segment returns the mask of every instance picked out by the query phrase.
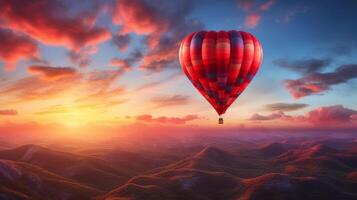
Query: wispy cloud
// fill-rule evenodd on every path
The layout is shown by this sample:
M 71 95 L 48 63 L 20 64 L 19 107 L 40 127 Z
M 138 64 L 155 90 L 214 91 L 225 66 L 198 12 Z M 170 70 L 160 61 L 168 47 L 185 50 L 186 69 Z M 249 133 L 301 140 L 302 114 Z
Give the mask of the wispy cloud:
M 288 23 L 292 20 L 298 15 L 303 13 L 307 13 L 305 12 L 309 11 L 309 7 L 308 7 L 304 5 L 296 5 L 298 6 L 294 6 L 291 8 L 286 10 L 286 11 L 285 15 L 281 18 L 277 20 L 277 22 L 281 22 Z
M 284 81 L 284 85 L 289 91 L 292 96 L 297 99 L 307 96 L 317 94 L 321 94 L 326 91 L 331 90 L 331 86 L 338 85 L 338 84 L 347 83 L 349 80 L 357 78 L 357 64 L 349 64 L 347 65 L 343 65 L 334 70 L 333 72 L 321 73 L 318 72 L 305 75 L 299 79 L 293 80 L 288 80 Z
M 129 54 L 129 56 L 125 58 L 112 58 L 110 62 L 111 62 L 110 64 L 126 71 L 129 70 L 131 70 L 135 64 L 142 60 L 143 54 L 140 50 L 137 49 L 135 50 Z
M 159 107 L 176 106 L 183 105 L 187 104 L 190 100 L 190 97 L 186 95 L 174 95 L 172 96 L 158 96 L 151 99 L 151 104 L 152 102 L 155 106 Z
M 194 120 L 199 119 L 198 115 L 187 115 L 183 117 L 170 117 L 164 116 L 156 117 L 156 118 L 149 114 L 146 114 L 142 115 L 136 116 L 136 121 L 144 122 L 148 123 L 152 123 L 171 124 L 178 124 L 178 125 L 187 123 L 188 122 Z
M 306 104 L 298 103 L 274 103 L 272 104 L 268 104 L 265 106 L 267 110 L 276 111 L 282 111 L 284 112 L 293 111 L 305 108 L 309 105 Z
M 127 50 L 131 41 L 131 38 L 129 34 L 127 33 L 119 33 L 117 34 L 112 37 L 112 41 L 114 45 L 118 48 L 119 51 L 123 51 Z
M 260 22 L 262 17 L 262 13 L 268 11 L 276 2 L 276 0 L 267 0 L 263 2 L 258 2 L 254 0 L 238 0 L 237 2 L 239 7 L 243 9 L 243 10 L 247 12 L 247 15 L 245 19 L 245 26 L 248 28 L 255 28 Z
M 323 124 L 328 125 L 328 123 L 337 123 L 344 124 L 349 123 L 356 119 L 353 118 L 357 113 L 357 111 L 352 109 L 346 108 L 341 105 L 333 105 L 335 106 L 320 107 L 316 109 L 312 110 L 308 112 L 304 115 L 298 115 L 294 116 L 285 114 L 284 112 L 280 111 L 267 115 L 263 115 L 255 113 L 248 119 L 254 121 L 259 121 L 278 120 L 289 121 L 306 122 L 314 124 Z
M 1 115 L 6 116 L 13 116 L 18 114 L 18 112 L 16 110 L 12 109 L 0 109 L 0 117 Z
M 45 66 L 33 65 L 28 67 L 28 71 L 31 73 L 35 74 L 39 74 L 44 80 L 51 80 L 58 79 L 66 77 L 68 77 L 76 75 L 77 71 L 73 68 L 69 67 L 59 67 Z

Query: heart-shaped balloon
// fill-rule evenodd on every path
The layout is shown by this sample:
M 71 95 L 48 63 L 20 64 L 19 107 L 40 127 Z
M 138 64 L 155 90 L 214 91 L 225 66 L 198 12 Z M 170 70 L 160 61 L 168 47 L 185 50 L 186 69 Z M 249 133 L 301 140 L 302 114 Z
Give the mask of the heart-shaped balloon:
M 204 96 L 217 112 L 221 116 L 227 109 L 245 89 L 251 81 L 257 72 L 262 62 L 262 48 L 259 41 L 251 34 L 246 32 L 233 30 L 231 31 L 202 31 L 189 34 L 181 43 L 179 53 L 180 63 L 184 72 L 197 90 Z

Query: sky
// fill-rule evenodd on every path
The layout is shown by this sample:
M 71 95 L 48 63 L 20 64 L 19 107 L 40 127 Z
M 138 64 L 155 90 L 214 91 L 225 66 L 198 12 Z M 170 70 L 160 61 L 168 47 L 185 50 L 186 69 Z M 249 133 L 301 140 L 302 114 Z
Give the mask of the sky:
M 64 127 L 83 131 L 92 126 L 116 127 L 143 124 L 152 126 L 217 127 L 217 114 L 207 101 L 198 93 L 181 70 L 178 59 L 179 44 L 187 34 L 201 30 L 241 30 L 254 34 L 260 41 L 263 48 L 263 61 L 258 73 L 245 91 L 241 94 L 224 115 L 225 127 L 301 127 L 305 128 L 328 127 L 356 127 L 357 123 L 357 63 L 357 43 L 356 36 L 357 2 L 353 0 L 296 1 L 288 0 L 244 0 L 220 1 L 198 0 L 193 1 L 135 0 L 74 1 L 64 0 L 33 0 L 29 1 L 13 0 L 0 0 L 0 131 L 9 133 L 19 130 L 49 127 L 46 131 Z

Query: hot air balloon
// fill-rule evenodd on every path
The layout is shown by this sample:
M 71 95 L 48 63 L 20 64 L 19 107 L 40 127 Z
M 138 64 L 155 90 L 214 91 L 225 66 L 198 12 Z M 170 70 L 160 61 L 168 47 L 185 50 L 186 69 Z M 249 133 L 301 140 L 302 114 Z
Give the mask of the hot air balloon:
M 188 35 L 181 43 L 179 53 L 179 59 L 183 71 L 196 89 L 203 95 L 216 111 L 220 117 L 219 124 L 223 124 L 223 118 L 221 117 L 235 100 L 245 89 L 249 84 L 257 72 L 262 62 L 262 48 L 260 43 L 252 34 L 241 31 L 232 30 L 230 31 L 204 31 L 194 32 Z

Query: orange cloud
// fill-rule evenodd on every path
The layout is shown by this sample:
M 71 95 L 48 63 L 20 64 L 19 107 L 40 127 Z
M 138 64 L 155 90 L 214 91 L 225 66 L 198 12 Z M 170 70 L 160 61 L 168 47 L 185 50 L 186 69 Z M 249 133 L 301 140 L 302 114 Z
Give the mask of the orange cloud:
M 58 67 L 44 66 L 40 66 L 34 65 L 28 67 L 28 71 L 31 73 L 40 74 L 42 78 L 43 78 L 46 80 L 50 80 L 59 79 L 64 77 L 73 76 L 76 74 L 76 70 L 74 68 L 68 67 Z
M 19 0 L 3 0 L 0 9 L 0 17 L 2 18 L 3 26 L 22 32 L 45 44 L 52 45 L 58 45 L 67 47 L 71 49 L 78 49 L 90 45 L 95 45 L 107 40 L 111 37 L 109 32 L 106 28 L 93 25 L 99 10 L 97 9 L 84 13 L 80 13 L 76 16 L 71 16 L 69 10 L 63 1 L 55 0 L 48 1 L 44 0 L 25 1 Z
M 152 123 L 171 124 L 184 124 L 188 122 L 200 118 L 196 115 L 187 115 L 184 117 L 170 117 L 162 116 L 155 118 L 151 115 L 147 114 L 142 115 L 136 116 L 136 120 L 142 122 Z
M 78 76 L 70 77 L 64 77 L 60 79 L 56 79 L 49 82 L 44 80 L 39 77 L 33 76 L 29 76 L 31 77 L 26 77 L 12 82 L 5 86 L 0 89 L 0 95 L 5 95 L 11 99 L 10 102 L 26 102 L 32 100 L 36 100 L 40 99 L 42 100 L 63 93 L 63 92 L 71 89 L 75 85 L 79 82 Z
M 6 70 L 7 69 L 11 69 L 15 67 L 17 62 L 21 60 L 26 59 L 38 60 L 39 56 L 39 50 L 37 44 L 32 40 L 28 37 L 21 35 L 18 34 L 10 30 L 0 28 L 0 42 L 1 46 L 0 51 L 0 59 L 4 62 Z
M 13 116 L 18 114 L 19 113 L 15 110 L 11 109 L 8 109 L 4 110 L 0 110 L 0 115 Z
M 172 96 L 168 96 L 170 97 L 164 96 L 159 96 L 152 99 L 151 100 L 151 101 L 155 106 L 160 107 L 171 106 L 175 106 L 187 104 L 190 100 L 190 97 L 185 95 L 176 95 Z
M 32 68 L 31 73 L 39 73 L 41 76 L 29 76 L 9 83 L 0 88 L 0 95 L 5 95 L 9 98 L 9 102 L 27 102 L 27 101 L 51 98 L 77 91 L 72 97 L 79 101 L 102 101 L 105 99 L 114 98 L 117 94 L 122 94 L 123 88 L 122 86 L 113 86 L 115 81 L 123 72 L 119 70 L 100 70 L 84 73 L 74 72 L 70 69 L 66 68 L 63 69 L 47 66 Z
M 305 108 L 309 105 L 308 104 L 296 103 L 272 103 L 274 104 L 269 104 L 265 105 L 265 106 L 267 110 L 276 111 L 282 111 L 284 112 L 289 111 L 293 111 Z

